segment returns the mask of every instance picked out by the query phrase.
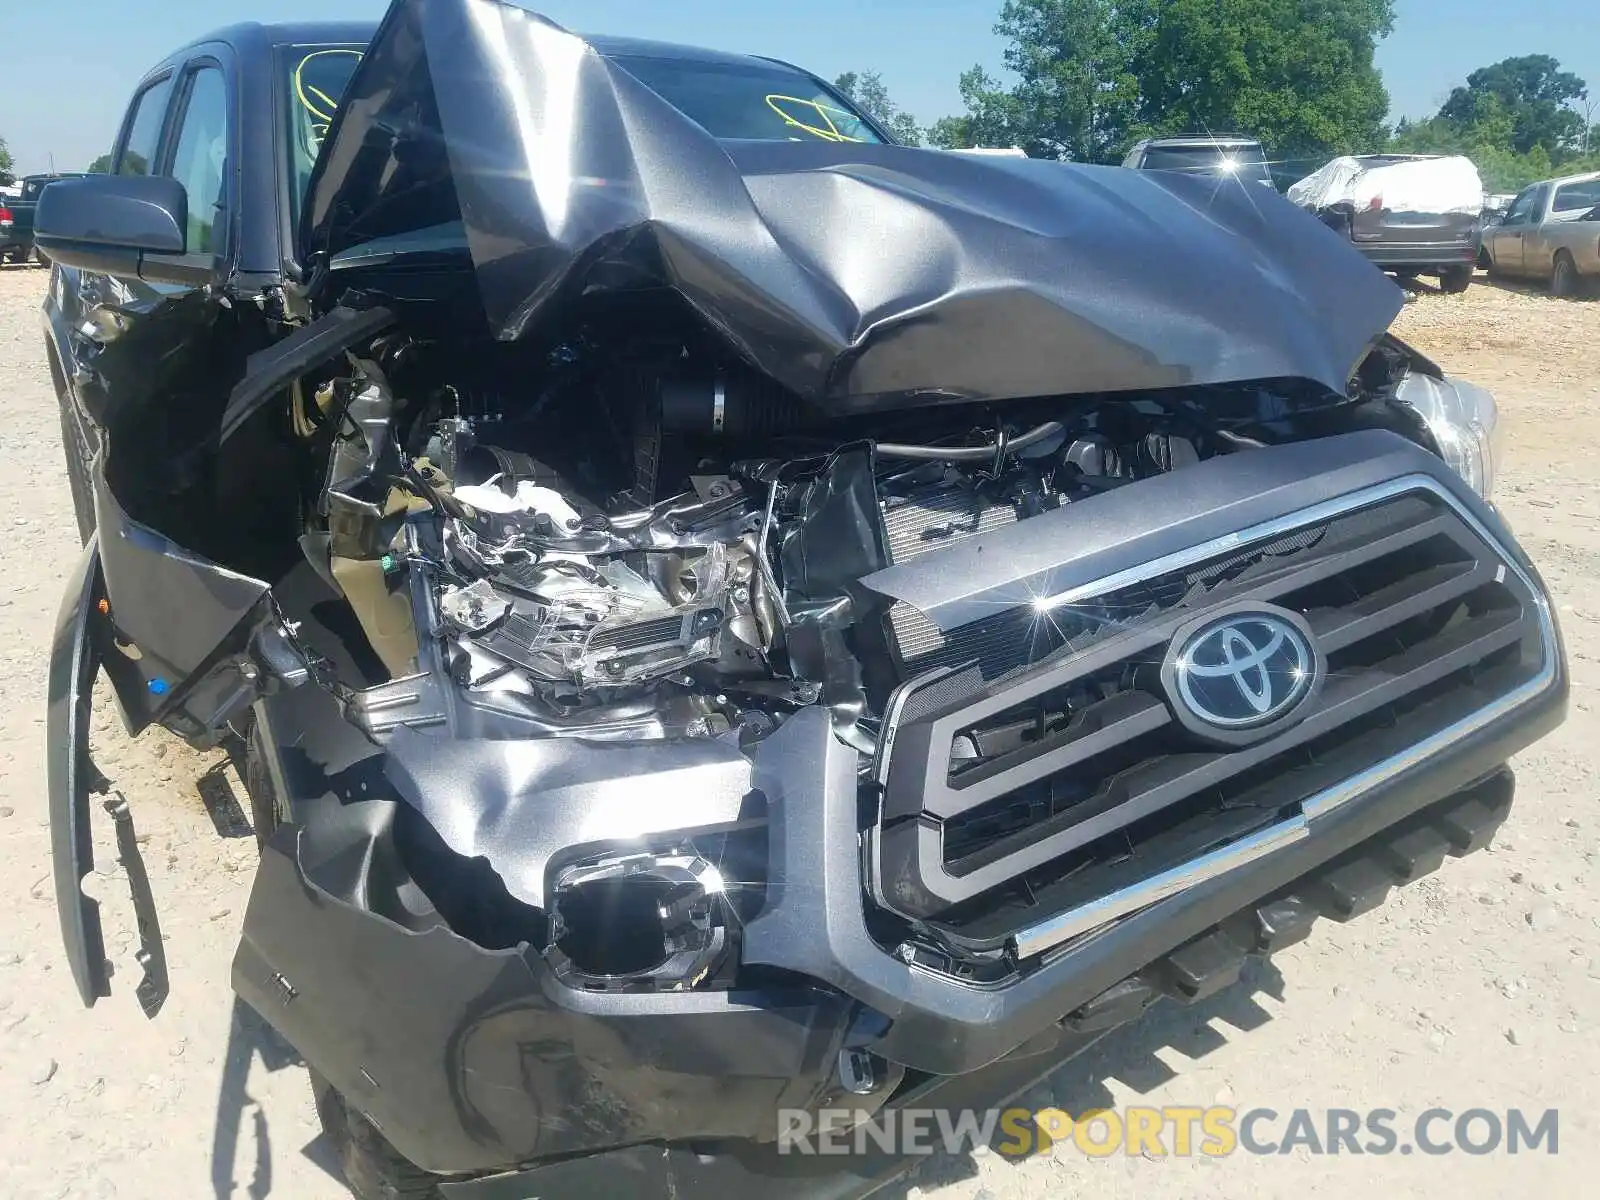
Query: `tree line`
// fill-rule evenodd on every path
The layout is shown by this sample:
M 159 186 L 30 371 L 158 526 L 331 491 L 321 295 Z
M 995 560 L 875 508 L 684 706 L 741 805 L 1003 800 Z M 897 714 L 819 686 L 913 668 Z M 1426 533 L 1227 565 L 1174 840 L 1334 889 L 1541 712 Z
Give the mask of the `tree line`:
M 1467 154 L 1475 160 L 1490 191 L 1510 191 L 1555 173 L 1600 169 L 1600 132 L 1584 81 L 1547 54 L 1516 57 L 1474 71 L 1428 119 L 1385 124 L 1390 99 L 1374 60 L 1376 44 L 1393 30 L 1394 0 L 1005 0 L 995 29 L 1004 42 L 1005 81 L 976 65 L 959 78 L 963 112 L 942 118 L 925 129 L 893 102 L 878 72 L 862 71 L 840 76 L 837 86 L 909 145 L 1020 147 L 1033 157 L 1114 164 L 1141 138 L 1210 131 L 1253 135 L 1267 147 L 1280 183 L 1292 182 L 1335 155 L 1384 151 Z

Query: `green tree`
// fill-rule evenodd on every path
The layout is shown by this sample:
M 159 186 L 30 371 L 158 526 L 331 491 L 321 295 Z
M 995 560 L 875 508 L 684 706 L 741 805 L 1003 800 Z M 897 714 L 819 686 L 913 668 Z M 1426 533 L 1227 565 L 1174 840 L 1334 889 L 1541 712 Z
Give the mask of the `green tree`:
M 913 117 L 899 108 L 892 100 L 878 71 L 848 72 L 835 79 L 834 86 L 860 109 L 878 121 L 903 145 L 922 146 L 923 133 Z
M 966 111 L 963 115 L 941 118 L 928 130 L 928 140 L 932 145 L 947 149 L 968 149 L 976 147 L 1007 148 L 1021 145 L 1023 124 L 1017 99 L 979 66 L 961 74 L 959 88 Z
M 1585 138 L 1586 113 L 1592 112 L 1584 79 L 1560 69 L 1559 62 L 1546 54 L 1509 59 L 1473 72 L 1465 85 L 1455 88 L 1437 115 L 1417 122 L 1402 121 L 1395 129 L 1391 147 L 1404 152 L 1464 154 L 1473 160 L 1489 192 L 1511 192 L 1557 173 L 1578 173 L 1599 168 L 1600 131 Z M 1583 112 L 1567 106 L 1582 103 Z
M 3 137 L 0 137 L 0 185 L 8 186 L 14 182 L 14 161 Z
M 111 157 L 109 153 L 98 156 L 87 168 L 89 173 L 109 173 L 111 168 Z
M 1389 99 L 1373 60 L 1376 43 L 1393 29 L 1393 0 L 1168 0 L 1144 18 L 1150 32 L 1134 63 L 1141 87 L 1140 117 L 1145 131 L 1156 134 L 1207 131 L 1247 133 L 1260 139 L 1277 158 L 1352 152 L 1382 144 Z
M 935 125 L 935 140 L 975 138 L 979 128 L 999 127 L 1033 156 L 1114 162 L 1138 137 L 1182 132 L 1235 131 L 1260 137 L 1275 153 L 1297 155 L 1353 151 L 1382 143 L 1388 98 L 1373 62 L 1374 47 L 1393 25 L 1393 0 L 1006 0 L 995 30 L 1008 42 L 1003 59 L 1017 82 L 1004 89 L 977 69 L 962 78 L 966 114 Z
M 1587 96 L 1586 82 L 1574 73 L 1561 70 L 1559 61 L 1550 55 L 1526 55 L 1507 59 L 1472 72 L 1465 85 L 1456 87 L 1438 113 L 1439 117 L 1466 132 L 1494 117 L 1506 115 L 1511 121 L 1510 150 L 1524 156 L 1540 145 L 1554 158 L 1580 149 L 1585 123 L 1582 115 L 1566 106 Z
M 1005 0 L 995 31 L 1009 42 L 1004 52 L 1005 65 L 1018 81 L 1007 90 L 977 67 L 961 78 L 966 115 L 938 127 L 942 139 L 1000 146 L 1021 146 L 1030 156 L 1098 162 L 1112 156 L 1127 142 L 1140 97 L 1135 58 L 1147 33 L 1142 13 L 1154 0 L 1119 3 L 1114 0 Z
M 1529 152 L 1519 155 L 1512 146 L 1513 118 L 1495 103 L 1482 106 L 1476 124 L 1463 128 L 1440 116 L 1417 122 L 1402 122 L 1396 129 L 1390 148 L 1404 153 L 1459 154 L 1469 157 L 1477 168 L 1487 191 L 1493 193 L 1515 192 L 1532 183 L 1552 177 L 1559 170 L 1542 144 L 1535 144 Z M 1561 173 L 1576 173 L 1600 169 L 1600 155 L 1569 157 L 1558 166 Z

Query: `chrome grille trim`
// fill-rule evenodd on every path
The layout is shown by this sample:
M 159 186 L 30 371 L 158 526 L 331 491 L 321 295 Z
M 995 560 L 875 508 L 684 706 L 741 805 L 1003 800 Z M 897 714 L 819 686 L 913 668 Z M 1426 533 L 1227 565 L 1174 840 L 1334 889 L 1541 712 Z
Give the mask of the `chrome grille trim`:
M 1012 939 L 1012 951 L 1020 958 L 1031 958 L 1082 934 L 1097 929 L 1192 887 L 1249 864 L 1312 835 L 1306 816 L 1296 816 L 1119 892 L 1018 932 Z
M 1093 599 L 1169 571 L 1192 567 L 1252 543 L 1259 543 L 1410 493 L 1424 491 L 1441 501 L 1502 564 L 1495 578 L 1512 571 L 1526 593 L 1538 623 L 1541 658 L 1536 675 L 1486 706 L 1419 740 L 1414 745 L 1302 800 L 1299 814 L 1207 852 L 1190 861 L 1018 929 L 1009 937 L 1010 949 L 1024 959 L 1095 932 L 1127 916 L 1257 860 L 1316 832 L 1317 824 L 1344 805 L 1423 764 L 1453 744 L 1509 716 L 1556 685 L 1560 669 L 1559 636 L 1547 594 L 1502 541 L 1440 481 L 1426 474 L 1409 474 L 1265 522 L 1048 598 L 1052 607 Z M 905 696 L 897 694 L 880 741 L 876 777 L 885 779 Z M 873 862 L 875 891 L 884 887 L 883 863 Z M 874 849 L 882 850 L 874 830 Z

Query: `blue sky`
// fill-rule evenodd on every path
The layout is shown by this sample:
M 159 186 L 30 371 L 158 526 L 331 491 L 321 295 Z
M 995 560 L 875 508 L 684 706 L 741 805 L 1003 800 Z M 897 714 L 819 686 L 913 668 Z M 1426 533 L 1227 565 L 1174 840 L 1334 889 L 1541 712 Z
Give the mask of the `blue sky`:
M 175 46 L 209 29 L 241 19 L 283 20 L 373 16 L 384 11 L 384 0 L 99 0 L 4 0 L 6 15 L 0 22 L 0 130 L 22 171 L 62 169 L 80 169 L 107 147 L 136 77 Z M 998 68 L 1003 47 L 991 30 L 1002 0 L 810 0 L 778 5 L 736 0 L 546 0 L 541 9 L 568 28 L 673 40 L 785 57 L 830 78 L 845 70 L 878 69 L 898 102 L 925 122 L 958 110 L 957 76 L 976 62 Z M 1392 115 L 1427 115 L 1470 70 L 1513 54 L 1551 52 L 1600 90 L 1600 25 L 1593 0 L 1398 0 L 1397 29 L 1378 54 L 1393 101 Z

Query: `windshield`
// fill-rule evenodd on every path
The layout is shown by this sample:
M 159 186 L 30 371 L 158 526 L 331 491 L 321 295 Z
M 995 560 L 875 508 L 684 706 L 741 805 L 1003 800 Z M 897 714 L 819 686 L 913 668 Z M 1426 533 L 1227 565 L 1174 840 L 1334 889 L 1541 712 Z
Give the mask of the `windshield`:
M 717 138 L 792 141 L 818 140 L 880 143 L 884 141 L 844 98 L 800 71 L 775 64 L 722 62 L 657 57 L 619 56 L 613 60 Z
M 1144 169 L 1171 170 L 1217 175 L 1232 174 L 1249 181 L 1271 183 L 1271 176 L 1260 147 L 1254 144 L 1179 146 L 1151 146 L 1146 149 L 1142 165 Z
M 290 197 L 293 228 L 298 225 L 299 211 L 322 141 L 327 133 L 346 87 L 365 50 L 360 46 L 301 46 L 289 48 L 284 59 L 286 101 L 288 108 Z

